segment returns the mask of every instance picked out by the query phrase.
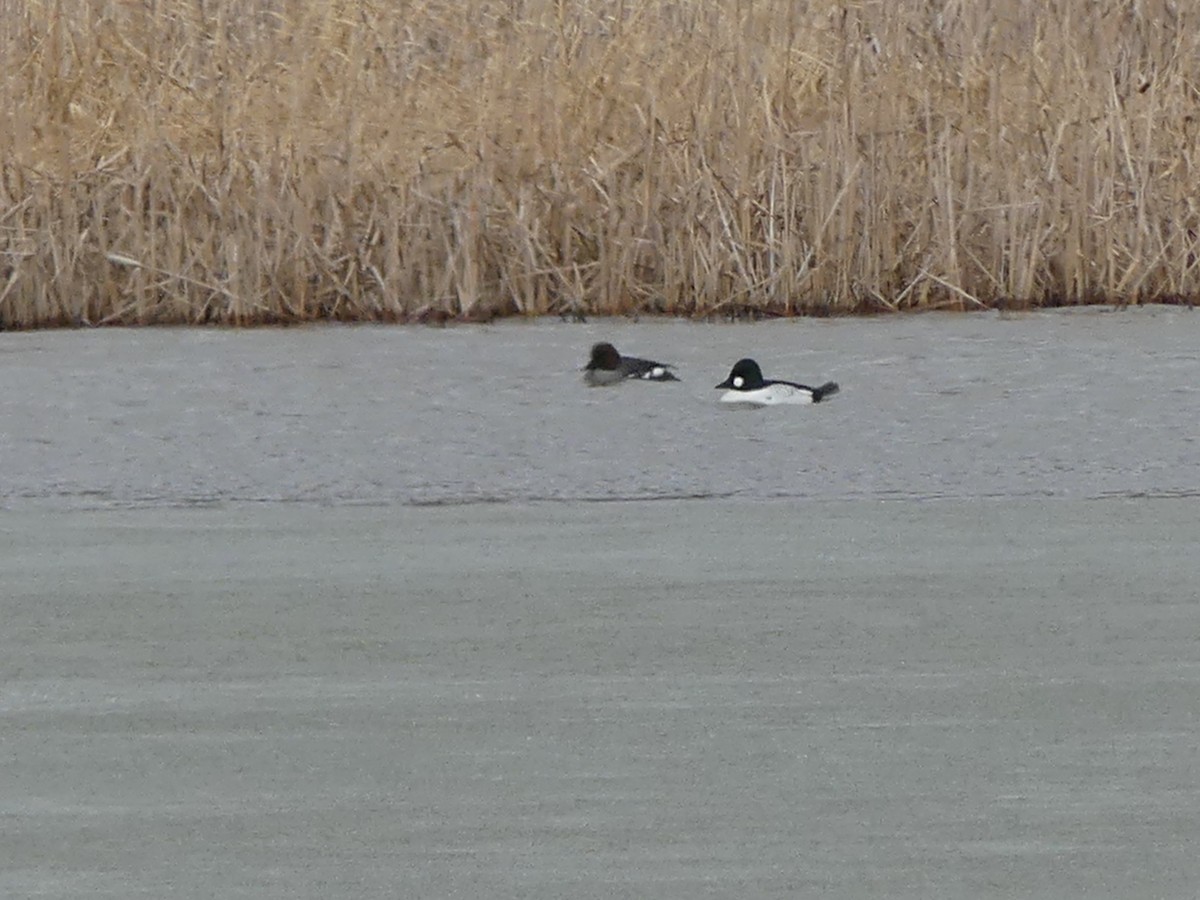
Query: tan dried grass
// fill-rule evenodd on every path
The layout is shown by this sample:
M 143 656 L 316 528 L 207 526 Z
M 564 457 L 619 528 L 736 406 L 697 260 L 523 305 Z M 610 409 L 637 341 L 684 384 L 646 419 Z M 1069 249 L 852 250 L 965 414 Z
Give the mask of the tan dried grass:
M 397 0 L 0 0 L 0 327 L 127 323 L 486 319 L 498 315 L 666 313 L 692 316 L 827 313 L 925 308 L 1193 300 L 1197 296 L 1196 111 L 1200 93 L 1200 10 L 1178 0 L 998 0 L 992 3 L 914 0 L 736 0 L 719 4 L 677 0 Z

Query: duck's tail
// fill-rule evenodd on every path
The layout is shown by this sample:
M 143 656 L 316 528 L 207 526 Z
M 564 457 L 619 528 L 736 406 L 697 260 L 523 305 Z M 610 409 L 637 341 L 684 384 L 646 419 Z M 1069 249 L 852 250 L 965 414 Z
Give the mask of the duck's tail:
M 827 397 L 839 392 L 839 386 L 836 382 L 830 381 L 813 390 L 813 403 L 820 402 Z

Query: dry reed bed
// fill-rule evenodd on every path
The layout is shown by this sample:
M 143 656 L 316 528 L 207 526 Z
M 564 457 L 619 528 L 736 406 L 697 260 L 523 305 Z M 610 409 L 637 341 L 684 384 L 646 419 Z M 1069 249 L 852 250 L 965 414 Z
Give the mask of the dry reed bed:
M 1085 0 L 788 2 L 784 0 L 511 0 L 462 3 L 424 0 L 0 0 L 0 328 L 85 323 L 270 322 L 318 319 L 485 319 L 497 315 L 648 313 L 711 315 L 822 313 L 941 307 L 1190 300 L 1199 294 L 1196 135 L 1200 79 L 1200 11 L 1181 0 L 1096 3 Z

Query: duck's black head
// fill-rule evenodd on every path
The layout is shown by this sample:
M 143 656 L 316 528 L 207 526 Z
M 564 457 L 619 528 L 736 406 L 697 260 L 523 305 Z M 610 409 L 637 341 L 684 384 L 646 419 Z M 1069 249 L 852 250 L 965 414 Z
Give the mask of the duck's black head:
M 718 389 L 753 390 L 763 387 L 764 381 L 760 367 L 753 359 L 745 358 L 740 360 L 734 365 L 725 381 L 714 387 Z
M 621 356 L 611 343 L 602 342 L 593 345 L 589 362 L 585 365 L 585 370 L 616 370 L 621 363 Z

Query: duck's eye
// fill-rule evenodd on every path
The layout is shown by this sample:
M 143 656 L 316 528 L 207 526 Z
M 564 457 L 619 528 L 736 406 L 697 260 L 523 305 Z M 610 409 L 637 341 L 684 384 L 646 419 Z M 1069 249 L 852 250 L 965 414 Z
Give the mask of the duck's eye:
M 744 379 L 740 376 L 736 376 L 732 382 L 734 388 L 740 389 L 745 384 Z

